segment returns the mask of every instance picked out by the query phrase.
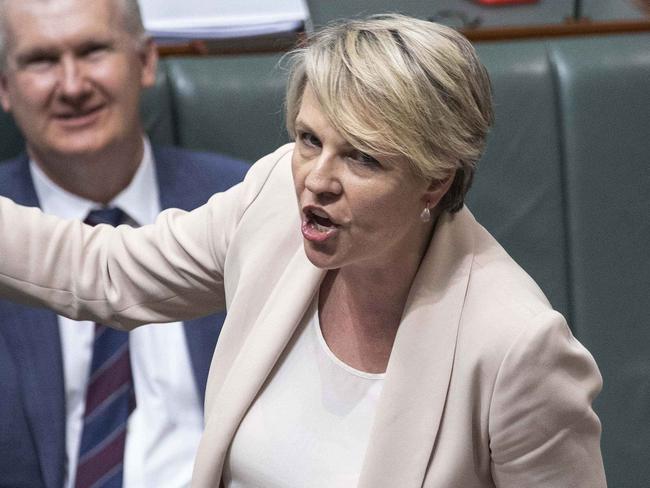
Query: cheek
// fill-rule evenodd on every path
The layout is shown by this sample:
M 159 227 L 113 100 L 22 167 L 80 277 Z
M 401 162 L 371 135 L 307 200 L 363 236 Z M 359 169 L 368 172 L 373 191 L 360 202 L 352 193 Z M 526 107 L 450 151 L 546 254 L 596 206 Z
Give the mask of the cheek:
M 44 74 L 41 76 L 21 76 L 16 78 L 8 92 L 14 106 L 20 104 L 21 108 L 29 110 L 33 110 L 38 108 L 48 100 L 55 86 L 52 75 Z
M 292 154 L 291 167 L 292 174 L 295 190 L 297 195 L 300 195 L 304 188 L 304 181 L 305 177 L 304 172 L 304 165 L 301 164 L 301 160 L 296 149 L 295 148 Z
M 137 64 L 132 64 L 130 69 L 128 64 L 123 58 L 110 58 L 93 64 L 86 67 L 87 78 L 91 81 L 94 87 L 108 94 L 113 98 L 130 100 L 138 96 L 141 90 L 141 76 L 142 72 L 139 68 Z
M 389 220 L 393 220 L 392 215 L 395 210 L 392 204 L 392 199 L 387 195 L 383 195 L 371 189 L 363 189 L 362 191 L 358 191 L 354 199 L 350 199 L 351 203 L 350 208 L 353 218 L 359 225 L 366 230 L 374 230 L 378 228 L 383 228 L 384 224 Z
M 414 194 L 410 192 L 398 191 L 383 194 L 371 191 L 356 199 L 356 203 L 351 209 L 358 224 L 358 228 L 367 232 L 380 233 L 387 233 L 386 239 L 390 239 L 390 235 L 402 228 L 410 228 L 416 222 L 424 204 L 421 208 Z
M 129 71 L 120 66 L 118 69 L 103 71 L 101 74 L 104 85 L 110 87 L 116 95 L 130 95 L 139 93 L 141 89 L 141 70 L 135 69 Z

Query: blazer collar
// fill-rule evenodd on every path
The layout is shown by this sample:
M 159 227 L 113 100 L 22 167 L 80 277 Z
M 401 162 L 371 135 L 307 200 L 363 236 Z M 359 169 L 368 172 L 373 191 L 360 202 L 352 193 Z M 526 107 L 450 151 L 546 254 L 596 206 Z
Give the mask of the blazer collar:
M 178 208 L 189 211 L 203 203 L 200 197 L 208 192 L 207 188 L 202 188 L 203 191 L 196 191 L 197 186 L 205 185 L 198 176 L 187 173 L 186 164 L 182 164 L 191 154 L 182 152 L 177 149 L 172 150 L 152 145 L 152 152 L 159 188 L 159 194 L 161 209 Z M 204 404 L 205 390 L 210 363 L 218 335 L 214 328 L 222 326 L 225 316 L 225 312 L 218 313 L 183 322 L 183 328 L 188 348 L 195 383 L 200 396 L 201 408 Z
M 156 171 L 156 175 L 160 189 L 159 194 L 161 209 L 174 208 L 179 208 L 185 210 L 189 210 L 197 206 L 195 200 L 196 191 L 191 191 L 188 185 L 194 185 L 198 184 L 191 176 L 181 173 L 182 162 L 170 160 L 165 151 L 155 146 L 152 146 L 152 152 Z
M 57 316 L 49 310 L 28 308 L 19 305 L 12 307 L 10 322 L 20 326 L 14 328 L 15 337 L 14 350 L 23 389 L 26 415 L 33 431 L 33 436 L 40 462 L 43 479 L 47 487 L 55 488 L 62 485 L 65 471 L 65 406 L 63 376 L 63 367 Z M 7 317 L 6 310 L 2 314 Z
M 7 320 L 3 332 L 14 353 L 22 383 L 27 420 L 31 426 L 45 484 L 49 488 L 59 487 L 63 485 L 65 462 L 65 407 L 63 377 L 63 368 L 57 317 L 55 313 L 44 309 L 36 309 L 8 302 L 0 303 L 1 315 Z M 27 206 L 35 206 L 39 204 L 30 173 L 27 154 L 23 154 L 13 160 L 5 163 L 1 192 L 18 203 Z
M 215 398 L 206 406 L 214 414 L 209 416 L 198 451 L 193 478 L 193 486 L 215 486 L 220 478 L 224 460 L 233 437 L 244 415 L 252 403 L 301 320 L 316 292 L 325 272 L 315 267 L 308 261 L 301 245 L 295 253 L 254 323 L 242 348 L 233 363 L 229 373 Z
M 434 446 L 444 409 L 453 366 L 460 321 L 474 255 L 472 234 L 465 229 L 472 217 L 464 208 L 459 214 L 441 216 L 431 243 L 412 286 L 388 365 L 385 383 L 382 391 L 370 437 L 358 486 L 362 488 L 373 488 L 378 486 L 421 487 Z
M 26 152 L 11 160 L 2 163 L 4 167 L 2 169 L 2 181 L 0 181 L 0 194 L 8 197 L 19 204 L 32 207 L 37 207 L 39 203 L 33 183 L 29 166 L 29 160 Z
M 466 228 L 472 217 L 466 209 L 457 214 L 442 216 L 411 290 L 389 362 L 386 376 L 361 473 L 359 488 L 369 488 L 378 486 L 421 487 L 433 448 L 444 409 L 453 365 L 459 325 L 473 257 L 473 242 Z M 316 292 L 325 272 L 316 268 L 309 262 L 300 246 L 261 311 L 214 399 L 208 405 L 210 415 L 199 447 L 194 471 L 193 486 L 215 486 L 220 479 L 226 454 L 238 426 L 290 339 Z

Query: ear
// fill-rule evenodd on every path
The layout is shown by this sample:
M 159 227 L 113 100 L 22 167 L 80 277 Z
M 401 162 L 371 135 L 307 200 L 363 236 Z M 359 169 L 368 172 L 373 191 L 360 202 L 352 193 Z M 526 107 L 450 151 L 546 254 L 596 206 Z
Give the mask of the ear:
M 455 174 L 452 174 L 441 180 L 432 180 L 426 192 L 424 197 L 426 201 L 426 205 L 431 209 L 437 206 L 440 201 L 448 191 L 452 184 L 454 179 Z
M 147 38 L 144 42 L 141 48 L 140 55 L 142 64 L 141 85 L 144 88 L 148 88 L 155 85 L 158 60 L 158 53 L 156 44 L 151 38 Z
M 5 112 L 10 112 L 11 108 L 10 98 L 8 92 L 8 81 L 7 76 L 4 72 L 0 72 L 0 103 Z

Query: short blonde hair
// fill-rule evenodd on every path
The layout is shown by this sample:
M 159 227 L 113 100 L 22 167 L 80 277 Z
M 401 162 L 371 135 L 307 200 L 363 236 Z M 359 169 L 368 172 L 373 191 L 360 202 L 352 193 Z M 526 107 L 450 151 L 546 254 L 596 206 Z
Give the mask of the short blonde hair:
M 330 123 L 358 150 L 374 155 L 405 156 L 410 162 L 415 173 L 432 180 L 441 180 L 454 175 L 452 186 L 441 202 L 439 208 L 452 212 L 460 210 L 472 179 L 476 163 L 482 153 L 492 118 L 491 88 L 488 75 L 468 40 L 452 29 L 435 23 L 395 14 L 386 14 L 359 20 L 343 21 L 324 28 L 309 38 L 304 45 L 290 54 L 291 66 L 286 103 L 286 117 L 289 134 L 295 138 L 295 124 L 305 86 L 309 83 Z

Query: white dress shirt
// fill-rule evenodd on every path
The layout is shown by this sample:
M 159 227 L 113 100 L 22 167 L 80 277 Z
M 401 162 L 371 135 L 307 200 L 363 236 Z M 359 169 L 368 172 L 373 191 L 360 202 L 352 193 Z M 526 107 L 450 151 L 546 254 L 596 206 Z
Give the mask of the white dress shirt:
M 203 416 L 184 333 L 181 322 L 172 324 L 143 326 L 130 333 L 130 351 L 137 406 L 129 419 L 125 451 L 123 487 L 128 488 L 176 488 L 189 486 L 196 451 L 203 427 Z M 91 366 L 94 324 L 89 322 L 76 322 L 59 316 L 59 323 L 63 356 L 66 412 L 66 450 L 68 458 L 66 488 L 73 488 L 75 479 L 83 422 L 87 378 Z M 140 225 L 152 223 L 161 210 L 154 163 L 150 143 L 146 139 L 143 159 L 131 183 L 111 202 L 111 206 L 118 206 Z M 34 162 L 30 160 L 30 169 L 42 211 L 65 218 L 83 220 L 91 209 L 100 208 L 97 204 L 67 192 L 52 182 Z

